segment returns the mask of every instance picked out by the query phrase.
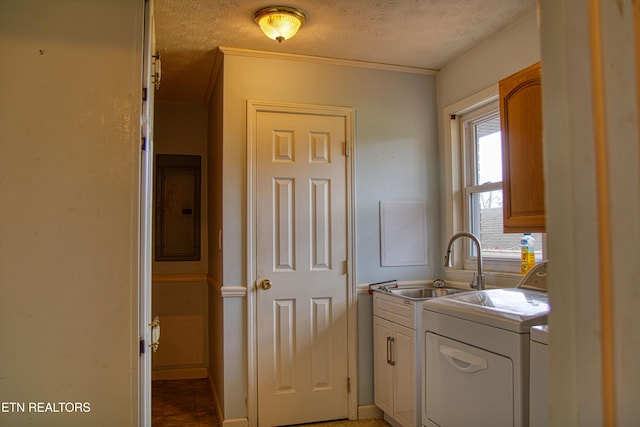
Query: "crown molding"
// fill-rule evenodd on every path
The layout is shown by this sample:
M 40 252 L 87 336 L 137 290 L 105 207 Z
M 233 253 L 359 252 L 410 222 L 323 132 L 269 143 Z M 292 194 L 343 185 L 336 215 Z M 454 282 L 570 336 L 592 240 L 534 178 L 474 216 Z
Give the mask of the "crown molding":
M 238 48 L 220 46 L 218 49 L 222 54 L 227 55 L 279 60 L 285 60 L 341 66 L 368 69 L 390 71 L 431 76 L 435 76 L 439 71 L 434 69 L 396 65 L 365 61 L 343 59 L 288 53 L 284 53 Z

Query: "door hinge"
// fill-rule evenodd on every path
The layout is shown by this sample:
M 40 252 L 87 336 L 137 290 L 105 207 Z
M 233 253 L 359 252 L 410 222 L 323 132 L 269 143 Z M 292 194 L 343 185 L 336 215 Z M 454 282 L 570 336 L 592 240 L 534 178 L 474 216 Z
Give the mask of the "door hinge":
M 146 150 L 146 142 L 147 138 L 143 136 L 142 139 L 141 146 L 141 150 L 144 151 Z
M 347 142 L 343 142 L 343 152 L 345 157 L 349 157 L 350 155 L 350 147 L 348 143 Z
M 142 89 L 142 102 L 147 101 L 147 88 L 145 87 L 143 88 Z
M 140 354 L 144 354 L 145 352 L 145 343 L 144 339 L 140 339 L 140 341 L 139 346 L 140 344 L 139 350 Z
M 345 260 L 344 263 L 344 273 L 347 275 L 351 275 L 351 265 L 350 260 Z
M 351 391 L 351 384 L 350 377 L 347 377 L 347 393 L 350 393 Z

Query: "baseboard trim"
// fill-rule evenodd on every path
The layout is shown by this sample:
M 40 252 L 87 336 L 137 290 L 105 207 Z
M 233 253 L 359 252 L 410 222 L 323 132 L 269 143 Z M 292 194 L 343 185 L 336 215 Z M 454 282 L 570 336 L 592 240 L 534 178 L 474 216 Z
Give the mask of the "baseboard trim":
M 215 387 L 211 373 L 209 371 L 208 378 L 208 379 L 211 391 L 213 395 L 215 411 L 216 412 L 216 416 L 218 420 L 224 420 L 223 412 L 220 400 Z M 223 421 L 223 425 L 224 425 L 224 421 Z
M 358 408 L 358 420 L 371 419 L 383 419 L 384 415 L 383 411 L 373 404 L 367 405 L 360 405 Z
M 208 377 L 208 369 L 204 367 L 198 368 L 187 368 L 165 369 L 156 369 L 152 370 L 152 380 L 168 380 L 191 379 L 200 379 Z
M 224 420 L 222 423 L 222 427 L 248 427 L 249 423 L 247 418 L 237 418 L 239 419 L 234 419 Z
M 217 419 L 221 420 L 221 427 L 248 427 L 249 423 L 248 418 L 228 419 L 224 419 L 224 416 L 221 403 L 214 384 L 212 376 L 209 373 L 208 377 L 209 383 L 213 396 L 216 415 Z

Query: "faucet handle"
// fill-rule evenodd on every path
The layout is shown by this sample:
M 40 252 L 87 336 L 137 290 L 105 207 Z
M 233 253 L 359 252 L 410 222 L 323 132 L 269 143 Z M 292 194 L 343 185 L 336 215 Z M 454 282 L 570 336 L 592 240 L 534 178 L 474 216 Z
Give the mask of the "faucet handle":
M 478 289 L 478 276 L 476 272 L 474 272 L 473 275 L 472 282 L 471 280 L 470 287 L 473 289 Z
M 444 280 L 437 278 L 439 279 L 435 279 L 433 282 L 434 287 L 439 288 L 444 288 L 445 286 L 446 285 Z
M 483 290 L 484 288 L 484 276 L 480 275 L 478 275 L 475 271 L 473 274 L 472 282 L 471 280 L 470 286 L 472 289 Z

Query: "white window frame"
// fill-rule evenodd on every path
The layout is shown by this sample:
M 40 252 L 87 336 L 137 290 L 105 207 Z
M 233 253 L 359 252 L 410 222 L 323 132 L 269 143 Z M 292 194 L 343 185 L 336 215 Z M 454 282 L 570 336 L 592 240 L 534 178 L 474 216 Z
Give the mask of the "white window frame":
M 466 188 L 471 172 L 469 158 L 470 154 L 465 148 L 463 142 L 463 132 L 461 124 L 463 118 L 476 117 L 487 115 L 499 107 L 498 100 L 498 86 L 495 85 L 448 106 L 443 110 L 443 117 L 445 168 L 445 211 L 446 233 L 443 237 L 443 248 L 445 248 L 451 235 L 461 231 L 470 231 L 466 225 L 470 216 L 468 199 L 470 193 L 480 189 L 484 191 L 494 187 L 501 188 L 501 184 L 495 183 Z M 515 280 L 521 280 L 519 260 L 511 260 L 503 258 L 483 258 L 483 265 L 488 284 L 503 286 L 513 286 Z M 460 239 L 460 243 L 456 242 L 453 248 L 453 269 L 445 271 L 445 276 L 452 280 L 463 280 L 477 269 L 477 257 L 469 256 L 471 243 L 468 239 Z M 543 234 L 542 248 L 545 253 L 546 239 Z
M 460 145 L 462 154 L 459 168 L 463 174 L 462 211 L 463 218 L 462 223 L 464 229 L 471 232 L 472 210 L 470 200 L 473 193 L 502 189 L 502 181 L 480 184 L 475 183 L 476 150 L 475 143 L 475 136 L 473 132 L 473 124 L 499 115 L 499 104 L 497 99 L 476 107 L 465 113 L 459 115 L 458 119 L 459 131 L 459 140 L 453 142 Z M 520 259 L 485 257 L 483 261 L 484 269 L 488 271 L 497 271 L 509 273 L 518 273 L 520 269 Z M 475 270 L 477 266 L 477 256 L 471 252 L 476 250 L 469 240 L 465 239 L 463 243 L 464 253 L 463 269 L 468 270 Z

